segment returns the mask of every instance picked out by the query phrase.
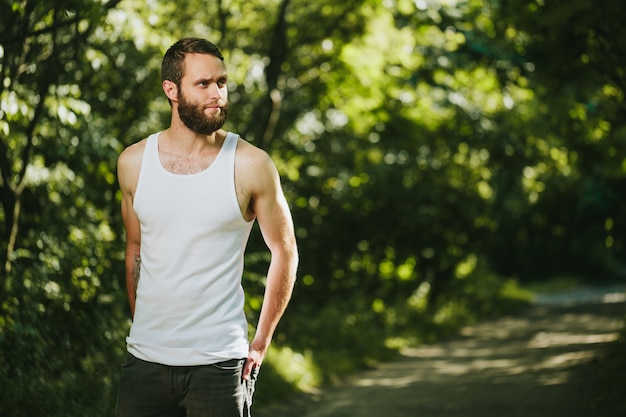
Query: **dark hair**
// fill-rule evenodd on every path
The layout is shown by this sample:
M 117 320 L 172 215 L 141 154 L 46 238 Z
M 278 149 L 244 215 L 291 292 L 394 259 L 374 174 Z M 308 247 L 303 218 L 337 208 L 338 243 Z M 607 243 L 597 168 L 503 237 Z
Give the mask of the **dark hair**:
M 191 37 L 181 39 L 172 45 L 166 52 L 163 58 L 161 68 L 161 77 L 162 81 L 168 80 L 174 82 L 179 88 L 184 72 L 184 58 L 187 53 L 211 54 L 224 62 L 224 58 L 218 47 L 212 43 L 204 39 Z

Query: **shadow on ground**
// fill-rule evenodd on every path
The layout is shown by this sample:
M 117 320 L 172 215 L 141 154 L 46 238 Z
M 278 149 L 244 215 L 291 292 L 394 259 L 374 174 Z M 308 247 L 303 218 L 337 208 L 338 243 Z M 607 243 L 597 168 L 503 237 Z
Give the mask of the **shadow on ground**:
M 626 416 L 626 401 L 618 389 L 626 382 L 623 369 L 607 369 L 606 360 L 614 349 L 623 326 L 626 307 L 623 290 L 610 294 L 587 296 L 576 294 L 577 299 L 562 297 L 545 298 L 522 314 L 463 328 L 458 337 L 442 343 L 406 349 L 399 360 L 381 365 L 377 369 L 358 374 L 344 384 L 326 390 L 318 396 L 295 399 L 286 404 L 268 406 L 255 411 L 255 417 L 380 417 L 410 416 L 477 417 L 529 417 Z

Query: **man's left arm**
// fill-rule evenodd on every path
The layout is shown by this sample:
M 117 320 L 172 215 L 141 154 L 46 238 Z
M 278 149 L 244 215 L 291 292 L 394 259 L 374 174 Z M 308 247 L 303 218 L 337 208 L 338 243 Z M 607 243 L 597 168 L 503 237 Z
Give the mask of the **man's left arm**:
M 250 345 L 249 357 L 244 370 L 244 379 L 248 379 L 253 369 L 260 366 L 270 345 L 275 329 L 289 302 L 295 282 L 298 262 L 298 255 L 293 223 L 289 207 L 282 190 L 277 169 L 269 157 L 264 153 L 264 158 L 255 171 L 255 183 L 251 204 L 265 242 L 270 250 L 271 256 L 264 297 L 255 336 Z

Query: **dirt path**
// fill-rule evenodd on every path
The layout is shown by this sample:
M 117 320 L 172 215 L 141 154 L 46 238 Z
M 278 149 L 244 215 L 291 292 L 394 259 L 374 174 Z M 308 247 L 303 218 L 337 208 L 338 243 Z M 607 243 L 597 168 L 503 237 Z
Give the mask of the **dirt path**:
M 579 292 L 568 297 L 544 297 L 525 313 L 467 327 L 454 340 L 405 350 L 399 360 L 357 375 L 345 384 L 327 390 L 314 398 L 302 399 L 286 405 L 276 405 L 256 410 L 254 417 L 435 417 L 539 417 L 626 416 L 626 401 L 612 405 L 616 411 L 598 409 L 598 398 L 604 391 L 594 382 L 593 373 L 601 362 L 608 343 L 616 340 L 623 323 L 626 307 L 623 288 L 607 296 L 606 292 Z

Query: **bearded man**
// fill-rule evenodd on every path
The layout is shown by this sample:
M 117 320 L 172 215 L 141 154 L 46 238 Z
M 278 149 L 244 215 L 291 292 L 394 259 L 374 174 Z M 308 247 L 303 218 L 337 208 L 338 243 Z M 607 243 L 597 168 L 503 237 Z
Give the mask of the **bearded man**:
M 118 179 L 122 194 L 121 210 L 126 234 L 126 281 L 132 324 L 127 340 L 127 359 L 123 366 L 117 404 L 117 417 L 249 417 L 256 378 L 278 323 L 290 299 L 296 276 L 298 257 L 291 213 L 281 188 L 278 172 L 268 154 L 233 133 L 222 130 L 228 110 L 227 73 L 222 54 L 217 46 L 203 39 L 186 37 L 172 45 L 164 56 L 161 70 L 163 90 L 171 105 L 172 113 L 170 127 L 126 148 L 118 158 Z M 253 339 L 249 342 L 242 281 L 245 248 L 255 220 L 271 254 L 264 299 Z

